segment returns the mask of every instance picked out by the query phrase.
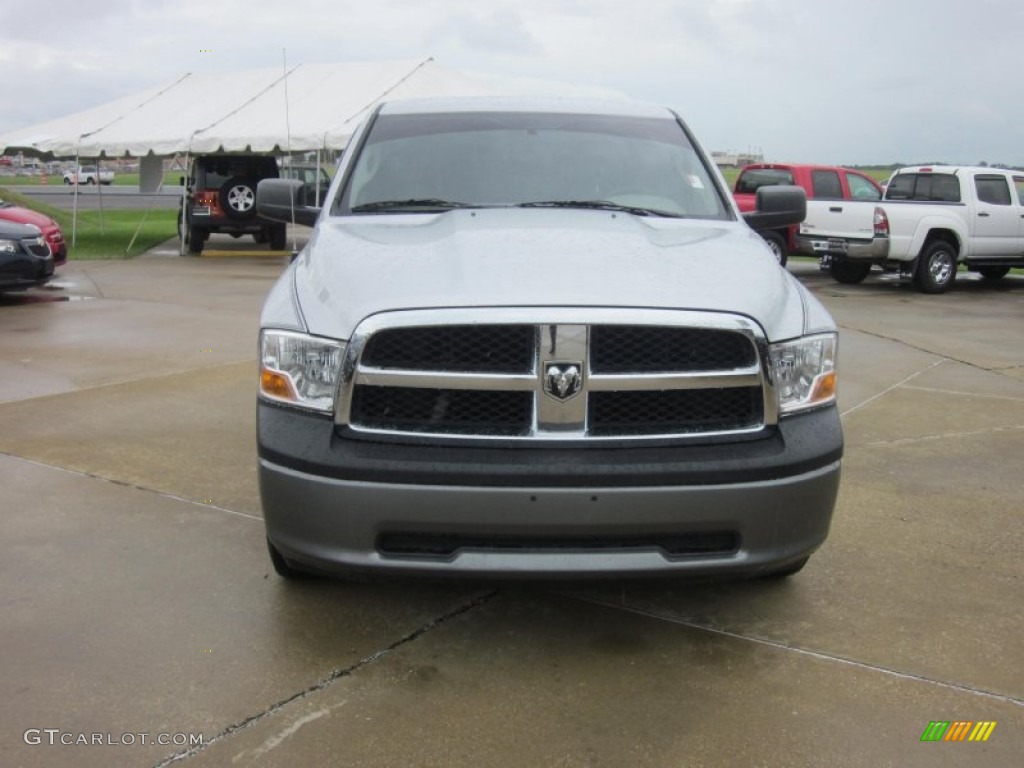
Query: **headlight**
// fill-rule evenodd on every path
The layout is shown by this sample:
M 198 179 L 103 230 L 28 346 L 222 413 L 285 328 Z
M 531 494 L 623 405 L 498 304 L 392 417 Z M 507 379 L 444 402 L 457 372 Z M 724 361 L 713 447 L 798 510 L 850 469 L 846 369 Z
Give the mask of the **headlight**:
M 837 383 L 836 366 L 837 336 L 833 334 L 823 334 L 771 345 L 773 379 L 778 395 L 781 416 L 787 414 L 830 403 L 835 400 Z
M 293 332 L 270 330 L 263 330 L 260 339 L 260 394 L 266 399 L 329 413 L 332 409 L 335 390 L 345 348 L 344 343 Z
M 14 253 L 19 251 L 17 244 L 17 241 L 6 239 L 0 239 L 0 253 Z

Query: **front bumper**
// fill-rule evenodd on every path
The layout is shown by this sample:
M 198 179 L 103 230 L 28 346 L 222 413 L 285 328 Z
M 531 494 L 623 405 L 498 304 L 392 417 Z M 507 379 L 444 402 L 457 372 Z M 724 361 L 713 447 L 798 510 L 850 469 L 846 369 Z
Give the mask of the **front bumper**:
M 54 276 L 54 257 L 49 251 L 45 257 L 26 252 L 18 252 L 0 255 L 0 290 L 21 290 L 48 282 Z
M 826 539 L 839 484 L 842 437 L 835 407 L 789 418 L 761 439 L 724 444 L 615 447 L 430 446 L 357 440 L 338 433 L 329 419 L 260 402 L 258 423 L 260 491 L 269 540 L 288 562 L 301 568 L 340 573 L 356 570 L 513 577 L 687 574 L 754 574 L 774 570 L 812 553 Z M 698 541 L 707 551 L 667 551 L 658 541 Z M 458 542 L 450 550 L 436 549 L 438 541 Z
M 852 260 L 876 263 L 882 263 L 888 258 L 890 242 L 888 237 L 877 237 L 870 240 L 853 240 L 842 238 L 832 238 L 803 234 L 799 234 L 794 237 L 794 248 L 800 255 L 821 256 L 829 255 L 841 257 Z

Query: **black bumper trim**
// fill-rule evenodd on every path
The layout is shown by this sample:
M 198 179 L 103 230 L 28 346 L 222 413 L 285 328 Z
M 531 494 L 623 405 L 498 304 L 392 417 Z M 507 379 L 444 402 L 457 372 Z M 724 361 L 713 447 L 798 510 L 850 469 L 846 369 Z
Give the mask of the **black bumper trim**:
M 768 481 L 805 474 L 839 461 L 844 450 L 838 409 L 831 407 L 783 419 L 778 426 L 767 431 L 764 438 L 727 443 L 680 443 L 668 445 L 504 446 L 463 446 L 385 442 L 348 438 L 337 432 L 331 418 L 259 401 L 257 421 L 258 454 L 262 460 L 300 472 L 339 480 L 435 486 L 444 485 L 479 487 L 612 487 L 715 485 Z

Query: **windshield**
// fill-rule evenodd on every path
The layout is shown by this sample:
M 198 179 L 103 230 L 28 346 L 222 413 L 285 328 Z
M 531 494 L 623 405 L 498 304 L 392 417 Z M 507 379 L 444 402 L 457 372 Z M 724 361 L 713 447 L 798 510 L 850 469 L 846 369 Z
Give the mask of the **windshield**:
M 730 216 L 709 173 L 681 126 L 671 118 L 647 118 L 606 115 L 495 112 L 379 116 L 373 124 L 348 179 L 338 213 L 385 213 L 445 210 L 457 207 L 518 206 L 599 208 L 651 215 L 722 219 Z

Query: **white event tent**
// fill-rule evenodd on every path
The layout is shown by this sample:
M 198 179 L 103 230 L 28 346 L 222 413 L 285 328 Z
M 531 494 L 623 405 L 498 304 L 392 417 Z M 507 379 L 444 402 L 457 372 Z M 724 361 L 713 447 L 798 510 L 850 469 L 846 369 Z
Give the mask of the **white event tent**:
M 492 95 L 541 91 L 547 95 L 622 97 L 605 89 L 583 88 L 565 83 L 490 77 L 444 68 L 430 58 L 421 59 L 298 65 L 227 73 L 185 74 L 171 83 L 139 92 L 91 109 L 0 135 L 0 150 L 33 150 L 61 157 L 139 157 L 231 151 L 277 152 L 343 149 L 361 118 L 376 104 L 386 99 L 443 96 Z
M 382 100 L 408 98 L 531 94 L 623 99 L 623 94 L 598 87 L 582 87 L 563 82 L 481 75 L 444 68 L 429 57 L 419 60 L 392 60 L 285 66 L 227 73 L 185 74 L 170 83 L 148 89 L 83 111 L 0 135 L 0 151 L 32 151 L 57 157 L 90 158 L 136 157 L 140 159 L 140 192 L 158 192 L 163 181 L 163 157 L 189 155 L 216 152 L 317 152 L 317 165 L 322 151 L 343 149 L 363 117 Z M 76 185 L 72 243 L 77 235 L 78 189 Z

